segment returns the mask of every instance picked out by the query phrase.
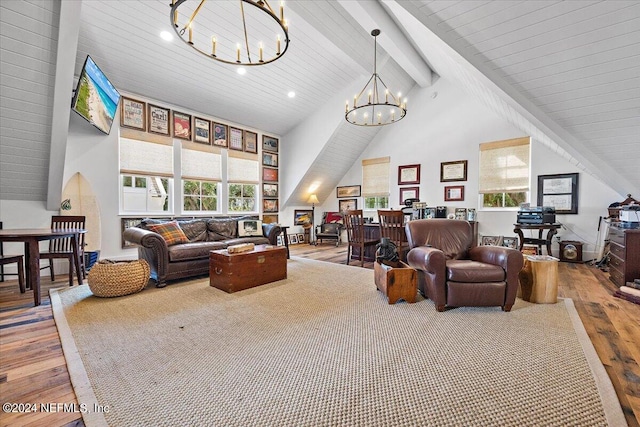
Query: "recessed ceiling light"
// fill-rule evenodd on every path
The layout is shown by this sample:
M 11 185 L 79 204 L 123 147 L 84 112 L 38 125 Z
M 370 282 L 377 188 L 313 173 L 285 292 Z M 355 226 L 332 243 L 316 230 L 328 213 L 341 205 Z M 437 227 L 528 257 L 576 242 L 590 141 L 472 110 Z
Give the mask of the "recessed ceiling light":
M 160 36 L 163 40 L 167 41 L 171 41 L 173 40 L 173 36 L 170 32 L 166 31 L 162 31 L 160 34 Z
M 288 95 L 289 98 L 294 98 L 296 94 L 295 93 L 294 91 L 289 91 L 287 95 Z
M 237 69 L 237 73 L 241 75 L 245 75 L 247 71 L 246 72 L 246 68 L 242 67 L 238 67 Z

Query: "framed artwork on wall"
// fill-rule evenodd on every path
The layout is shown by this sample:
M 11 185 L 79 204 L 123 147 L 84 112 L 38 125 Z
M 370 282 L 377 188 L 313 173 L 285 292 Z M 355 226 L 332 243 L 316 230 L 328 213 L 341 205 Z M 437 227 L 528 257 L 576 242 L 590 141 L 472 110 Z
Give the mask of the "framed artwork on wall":
M 244 151 L 247 152 L 253 153 L 257 153 L 257 133 L 245 130 L 244 133 Z
M 264 151 L 278 152 L 278 150 L 279 140 L 276 138 L 264 135 L 263 136 L 263 147 L 262 147 Z
M 235 150 L 242 151 L 244 150 L 243 137 L 243 130 L 238 128 L 233 127 L 229 127 L 229 148 Z
M 211 122 L 208 120 L 195 117 L 194 120 L 194 141 L 199 143 L 210 144 L 210 132 Z
M 440 178 L 440 182 L 461 181 L 467 181 L 467 168 L 468 160 L 459 160 L 461 161 L 442 162 L 441 165 Z
M 149 120 L 148 129 L 149 132 L 164 135 L 170 135 L 170 127 L 169 123 L 170 109 L 150 104 L 148 104 L 148 116 Z
M 263 199 L 263 212 L 278 212 L 278 200 L 276 199 Z
M 538 175 L 538 206 L 547 206 L 554 207 L 557 214 L 578 214 L 578 183 L 579 173 L 567 173 L 569 174 Z
M 444 201 L 464 201 L 464 186 L 444 186 Z
M 349 186 L 339 186 L 336 188 L 336 192 L 337 198 L 354 197 L 360 197 L 361 195 L 361 186 L 359 185 L 353 185 Z
M 342 212 L 346 210 L 356 210 L 357 208 L 357 201 L 356 197 L 351 199 L 346 199 L 338 200 L 338 205 L 339 203 L 338 210 L 340 212 Z
M 262 218 L 263 224 L 278 223 L 278 215 L 270 214 L 269 215 L 265 214 Z M 283 236 L 279 236 L 277 237 L 281 237 Z
M 186 114 L 174 111 L 173 114 L 173 137 L 186 140 L 191 140 L 191 115 Z
M 303 226 L 311 224 L 313 214 L 313 210 L 296 210 L 298 209 L 294 210 L 294 225 L 301 226 Z
M 413 165 L 406 165 L 398 167 L 398 185 L 420 184 L 420 164 L 415 164 Z
M 146 131 L 146 103 L 144 102 L 122 96 L 121 115 L 121 126 L 139 130 Z
M 263 152 L 262 155 L 263 159 L 262 160 L 262 164 L 266 166 L 277 167 L 278 167 L 278 154 L 267 152 Z
M 213 138 L 212 143 L 216 146 L 227 147 L 227 142 L 228 126 L 223 124 L 217 123 L 213 123 Z
M 277 198 L 278 196 L 278 184 L 276 183 L 263 183 L 263 197 L 267 198 Z
M 405 187 L 399 189 L 400 204 L 403 204 L 404 200 L 411 199 L 419 199 L 419 187 Z
M 278 180 L 278 169 L 272 168 L 268 168 L 264 167 L 263 170 L 263 181 L 273 182 L 277 182 Z

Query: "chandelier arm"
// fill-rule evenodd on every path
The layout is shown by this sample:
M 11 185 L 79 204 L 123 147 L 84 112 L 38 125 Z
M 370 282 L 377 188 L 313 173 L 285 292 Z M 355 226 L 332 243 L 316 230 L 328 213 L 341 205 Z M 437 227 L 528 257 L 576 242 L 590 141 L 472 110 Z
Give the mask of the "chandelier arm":
M 247 51 L 247 55 L 248 61 L 249 63 L 253 62 L 251 60 L 249 46 L 248 39 L 248 35 L 246 27 L 246 17 L 245 15 L 243 2 L 244 1 L 240 0 L 240 4 L 242 20 L 243 24 L 245 43 Z
M 356 99 L 360 99 L 360 98 L 373 78 L 374 78 L 373 74 L 356 97 Z M 354 106 L 355 108 L 355 105 Z
M 263 2 L 267 7 L 270 12 L 275 15 L 275 13 L 267 0 L 263 0 Z
M 396 98 L 391 91 L 389 91 L 389 95 L 391 95 L 391 97 L 395 102 L 395 104 L 399 106 L 400 104 L 400 99 Z M 388 88 L 384 82 L 381 77 L 378 76 L 378 79 L 387 91 L 388 89 Z
M 206 0 L 201 0 L 201 2 L 200 3 L 191 16 L 189 20 L 182 30 L 182 34 L 184 34 L 184 31 L 190 26 L 202 7 Z

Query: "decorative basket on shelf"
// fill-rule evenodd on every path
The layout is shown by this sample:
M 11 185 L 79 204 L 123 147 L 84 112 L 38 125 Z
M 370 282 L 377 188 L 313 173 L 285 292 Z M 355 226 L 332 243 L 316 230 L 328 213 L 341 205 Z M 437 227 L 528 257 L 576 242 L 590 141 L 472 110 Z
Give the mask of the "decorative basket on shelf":
M 90 269 L 87 277 L 88 285 L 93 294 L 98 297 L 115 297 L 127 295 L 142 291 L 146 286 L 150 277 L 150 269 L 149 265 L 145 260 L 123 261 L 101 260 Z

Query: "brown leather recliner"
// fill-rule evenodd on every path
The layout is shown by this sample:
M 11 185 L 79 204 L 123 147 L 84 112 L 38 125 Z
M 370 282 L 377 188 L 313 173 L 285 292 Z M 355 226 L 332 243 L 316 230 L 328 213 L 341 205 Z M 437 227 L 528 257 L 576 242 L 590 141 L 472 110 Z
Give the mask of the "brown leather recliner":
M 423 296 L 433 300 L 438 311 L 444 311 L 445 306 L 455 307 L 464 306 L 501 306 L 504 311 L 510 311 L 515 301 L 518 285 L 518 275 L 524 264 L 523 255 L 517 250 L 505 247 L 491 246 L 482 246 L 471 248 L 472 236 L 471 226 L 467 221 L 442 219 L 411 220 L 405 226 L 410 248 L 407 258 L 407 263 L 418 271 L 418 287 Z

